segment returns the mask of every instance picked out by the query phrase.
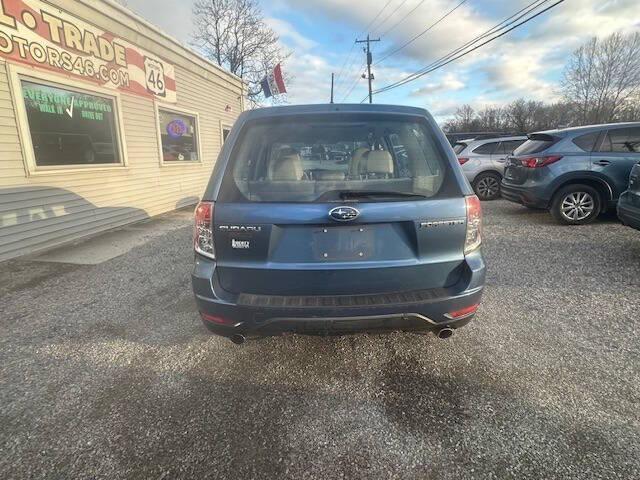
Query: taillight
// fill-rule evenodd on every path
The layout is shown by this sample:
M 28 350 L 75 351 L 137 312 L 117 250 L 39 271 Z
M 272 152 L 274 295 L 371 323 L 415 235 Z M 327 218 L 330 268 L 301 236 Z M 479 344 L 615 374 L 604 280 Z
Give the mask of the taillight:
M 201 318 L 206 321 L 209 322 L 224 325 L 230 325 L 234 324 L 234 320 L 224 317 L 207 314 L 203 312 L 200 312 Z
M 215 259 L 215 255 L 213 239 L 213 216 L 214 204 L 211 202 L 205 202 L 203 201 L 198 204 L 195 210 L 194 219 L 194 248 L 196 252 L 212 259 Z
M 544 156 L 540 157 L 531 157 L 520 159 L 522 166 L 528 168 L 538 168 L 546 166 L 556 162 L 563 158 L 562 156 Z
M 445 314 L 445 316 L 451 319 L 457 319 L 465 317 L 475 313 L 478 309 L 480 304 L 479 303 L 454 311 Z
M 473 195 L 465 197 L 466 203 L 467 220 L 464 253 L 468 254 L 480 247 L 481 243 L 482 218 L 482 214 L 480 201 L 477 196 Z
M 460 165 L 463 165 L 469 161 L 469 158 L 462 157 L 458 157 L 458 161 Z

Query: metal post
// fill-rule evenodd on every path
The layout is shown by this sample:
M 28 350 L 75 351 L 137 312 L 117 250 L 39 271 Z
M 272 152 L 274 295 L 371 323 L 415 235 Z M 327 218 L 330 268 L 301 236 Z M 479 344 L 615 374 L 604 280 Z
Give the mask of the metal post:
M 334 74 L 332 71 L 331 78 L 331 92 L 330 103 L 333 104 L 334 102 Z

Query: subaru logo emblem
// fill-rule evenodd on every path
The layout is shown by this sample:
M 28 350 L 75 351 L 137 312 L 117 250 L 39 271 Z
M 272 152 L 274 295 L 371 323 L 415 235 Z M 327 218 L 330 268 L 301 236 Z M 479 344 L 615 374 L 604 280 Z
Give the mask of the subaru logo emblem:
M 348 206 L 341 206 L 333 208 L 329 212 L 329 217 L 334 220 L 343 222 L 350 221 L 355 219 L 359 216 L 360 212 L 355 208 Z

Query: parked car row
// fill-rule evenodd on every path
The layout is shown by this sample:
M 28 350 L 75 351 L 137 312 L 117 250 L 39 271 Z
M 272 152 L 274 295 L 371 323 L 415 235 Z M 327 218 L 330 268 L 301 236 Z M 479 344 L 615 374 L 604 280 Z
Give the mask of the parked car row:
M 632 122 L 559 129 L 533 133 L 525 137 L 507 137 L 477 140 L 463 140 L 456 143 L 454 149 L 464 172 L 479 198 L 483 200 L 492 200 L 501 196 L 507 200 L 521 204 L 529 208 L 548 210 L 561 224 L 586 224 L 595 220 L 599 214 L 616 208 L 622 222 L 636 228 L 640 227 L 640 145 L 640 122 Z
M 242 112 L 229 136 L 230 147 L 223 150 L 202 199 L 195 211 L 194 242 L 195 264 L 191 279 L 198 308 L 206 328 L 239 344 L 252 337 L 297 333 L 328 335 L 368 331 L 431 331 L 443 339 L 470 321 L 479 307 L 485 281 L 485 264 L 482 252 L 482 220 L 480 198 L 490 200 L 498 195 L 531 208 L 547 209 L 564 224 L 591 223 L 601 211 L 617 206 L 622 222 L 640 229 L 640 122 L 537 132 L 529 135 L 457 142 L 458 161 L 432 117 L 420 108 L 374 105 L 315 105 L 265 108 Z M 333 160 L 328 166 L 326 152 L 332 152 Z

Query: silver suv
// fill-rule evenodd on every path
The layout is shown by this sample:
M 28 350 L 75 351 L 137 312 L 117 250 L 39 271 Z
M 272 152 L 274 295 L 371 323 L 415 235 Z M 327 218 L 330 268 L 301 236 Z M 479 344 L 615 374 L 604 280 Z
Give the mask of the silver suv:
M 477 140 L 464 140 L 457 142 L 454 146 L 454 150 L 458 157 L 459 162 L 465 175 L 471 184 L 477 196 L 482 200 L 493 200 L 500 197 L 500 185 L 504 172 L 507 156 L 528 139 L 526 136 L 514 136 L 510 137 L 488 138 Z

